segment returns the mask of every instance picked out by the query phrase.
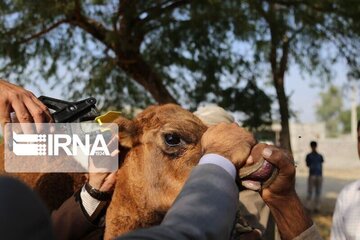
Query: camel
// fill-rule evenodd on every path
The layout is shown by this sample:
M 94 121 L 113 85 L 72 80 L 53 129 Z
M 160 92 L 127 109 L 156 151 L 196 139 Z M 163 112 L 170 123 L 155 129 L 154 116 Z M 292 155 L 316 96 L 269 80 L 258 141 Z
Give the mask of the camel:
M 119 142 L 121 149 L 120 166 L 117 172 L 117 179 L 114 193 L 106 214 L 105 239 L 110 239 L 135 229 L 143 227 L 148 227 L 160 223 L 163 217 L 172 204 L 193 168 L 198 162 L 202 154 L 200 140 L 207 128 L 199 118 L 177 105 L 171 104 L 157 106 L 150 106 L 132 120 L 120 116 L 115 122 L 119 127 Z M 41 186 L 46 189 L 50 188 L 45 185 L 49 181 L 38 182 L 47 174 L 18 174 L 17 176 L 26 180 L 31 187 Z M 243 161 L 245 161 L 255 143 L 254 137 L 244 129 L 243 148 Z M 70 185 L 70 192 L 81 184 L 84 179 L 78 175 L 66 175 L 75 180 Z M 55 181 L 50 181 L 53 185 Z M 61 200 L 65 199 L 62 195 Z
M 160 223 L 163 217 L 172 204 L 181 189 L 192 169 L 198 162 L 202 154 L 200 140 L 207 127 L 193 114 L 174 104 L 149 107 L 133 120 L 118 118 L 120 145 L 129 148 L 124 161 L 118 171 L 116 184 L 112 199 L 106 214 L 105 239 L 110 239 L 140 227 L 148 227 Z M 244 138 L 243 161 L 247 157 L 255 141 L 251 134 L 244 130 Z

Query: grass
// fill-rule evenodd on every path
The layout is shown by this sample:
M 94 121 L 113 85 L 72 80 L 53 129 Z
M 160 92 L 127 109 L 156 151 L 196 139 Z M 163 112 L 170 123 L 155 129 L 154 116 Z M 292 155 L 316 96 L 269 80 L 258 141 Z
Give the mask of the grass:
M 316 225 L 319 232 L 321 236 L 324 240 L 328 240 L 330 239 L 330 235 L 332 223 L 332 216 L 334 211 L 336 200 L 336 199 L 323 198 L 321 204 L 321 209 L 319 213 L 314 213 L 314 212 L 310 214 L 313 221 Z M 305 201 L 306 200 L 302 198 L 304 206 L 306 206 Z
M 321 236 L 322 236 L 324 240 L 328 240 L 330 239 L 330 235 L 332 220 L 332 214 L 328 213 L 324 214 L 313 214 L 312 217 L 313 220 L 316 224 Z

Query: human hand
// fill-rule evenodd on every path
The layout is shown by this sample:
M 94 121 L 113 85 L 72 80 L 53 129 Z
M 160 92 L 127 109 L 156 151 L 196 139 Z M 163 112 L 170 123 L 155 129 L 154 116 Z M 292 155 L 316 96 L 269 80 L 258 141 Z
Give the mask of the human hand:
M 282 149 L 262 143 L 258 143 L 252 150 L 244 166 L 239 172 L 245 175 L 251 172 L 250 175 L 242 179 L 243 185 L 248 188 L 254 190 L 260 190 L 263 183 L 269 183 L 264 185 L 263 184 L 261 193 L 264 200 L 269 200 L 274 197 L 286 196 L 295 192 L 295 170 L 294 161 L 290 153 Z M 260 164 L 260 167 L 256 166 Z M 251 173 L 255 169 L 257 170 Z
M 306 212 L 295 190 L 295 173 L 296 173 L 294 161 L 292 155 L 285 150 L 277 148 L 277 147 L 264 144 L 258 144 L 257 147 L 258 148 L 257 153 L 261 152 L 261 156 L 267 161 L 275 166 L 278 170 L 277 174 L 269 185 L 263 188 L 260 192 L 262 198 L 269 207 L 276 222 L 282 239 L 286 240 L 289 239 L 293 239 L 298 236 L 313 224 L 311 218 Z
M 45 123 L 53 121 L 50 113 L 47 107 L 39 100 L 36 97 L 33 93 L 13 84 L 10 83 L 4 80 L 0 80 L 0 89 L 2 96 L 0 99 L 0 122 L 2 126 L 11 121 L 10 113 L 15 111 L 16 116 L 20 123 Z
M 296 171 L 293 157 L 289 152 L 283 149 L 278 148 L 274 146 L 265 145 L 265 143 L 262 151 L 262 155 L 264 159 L 274 165 L 278 170 L 277 176 L 273 180 L 269 186 L 264 188 L 261 192 L 262 197 L 265 202 L 274 199 L 284 197 L 292 196 L 296 195 L 295 188 L 295 175 Z
M 110 141 L 107 146 L 110 152 L 111 150 L 111 155 L 108 159 L 104 156 L 97 157 L 97 156 L 92 157 L 89 162 L 89 168 L 88 181 L 91 186 L 97 190 L 104 192 L 111 192 L 115 186 L 116 180 L 116 172 L 112 172 L 107 170 L 113 169 L 114 165 L 113 160 L 115 156 L 118 156 L 119 152 L 117 147 L 118 143 L 118 137 L 116 134 Z M 101 166 L 95 166 L 99 164 Z
M 94 188 L 102 192 L 111 192 L 114 188 L 116 181 L 116 174 L 115 172 L 111 173 L 96 173 L 93 172 L 89 173 L 89 184 Z
M 224 123 L 217 124 L 219 125 L 209 127 L 202 137 L 201 142 L 203 154 L 213 153 L 218 154 L 230 160 L 235 166 L 238 171 L 244 164 L 250 152 L 251 148 L 255 145 L 256 141 L 252 134 L 243 128 L 240 127 L 235 123 L 230 124 Z

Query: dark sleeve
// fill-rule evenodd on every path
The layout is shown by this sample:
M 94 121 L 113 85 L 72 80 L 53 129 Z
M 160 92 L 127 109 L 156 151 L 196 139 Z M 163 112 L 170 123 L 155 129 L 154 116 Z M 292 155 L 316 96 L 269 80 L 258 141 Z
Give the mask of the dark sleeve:
M 141 240 L 145 239 L 150 240 L 160 240 L 164 239 L 171 240 L 188 240 L 192 239 L 203 240 L 220 240 L 224 239 L 229 240 L 234 223 L 238 202 L 238 189 L 232 177 L 222 168 L 213 164 L 205 164 L 195 167 L 179 195 L 159 226 L 138 230 L 124 236 L 118 238 L 118 240 Z
M 323 164 L 324 160 L 324 159 L 322 155 L 320 155 L 321 157 L 321 161 Z
M 85 210 L 82 208 L 80 196 L 79 192 L 78 192 L 68 199 L 61 205 L 59 209 L 53 211 L 51 216 L 54 228 L 55 235 L 57 238 L 59 240 L 81 239 L 91 232 L 97 230 L 99 227 L 91 222 L 89 218 L 85 213 Z

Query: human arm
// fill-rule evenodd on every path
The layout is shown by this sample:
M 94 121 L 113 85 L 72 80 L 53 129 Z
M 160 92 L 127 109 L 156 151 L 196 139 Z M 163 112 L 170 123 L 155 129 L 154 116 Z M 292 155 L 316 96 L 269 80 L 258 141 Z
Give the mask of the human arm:
M 95 236 L 103 235 L 104 225 L 104 218 L 108 204 L 111 199 L 111 194 L 116 181 L 115 176 L 115 172 L 103 172 L 104 168 L 104 164 L 99 171 L 94 164 L 94 160 L 92 157 L 89 162 L 89 166 L 88 181 L 76 194 L 65 201 L 59 209 L 53 212 L 52 217 L 56 234 L 61 239 L 78 239 L 89 235 L 90 234 L 98 234 Z M 117 137 L 115 136 L 108 145 L 108 148 L 112 151 L 111 155 L 114 156 L 118 154 L 117 145 Z
M 64 202 L 57 210 L 53 211 L 51 216 L 55 233 L 58 239 L 79 239 L 90 234 L 96 233 L 102 236 L 104 227 L 103 221 L 109 201 L 102 201 L 93 197 L 86 191 L 84 185 L 80 190 Z M 89 173 L 89 180 L 94 188 L 103 191 L 110 191 L 112 182 L 114 181 L 113 176 L 115 174 L 95 173 Z
M 312 221 L 302 204 L 295 190 L 295 170 L 294 161 L 291 155 L 285 151 L 275 147 L 263 145 L 262 155 L 264 159 L 276 166 L 279 170 L 278 175 L 270 185 L 262 190 L 260 193 L 264 201 L 269 207 L 277 225 L 281 236 L 283 240 L 292 239 L 306 239 L 310 231 L 312 236 L 311 239 L 322 239 L 314 226 Z

